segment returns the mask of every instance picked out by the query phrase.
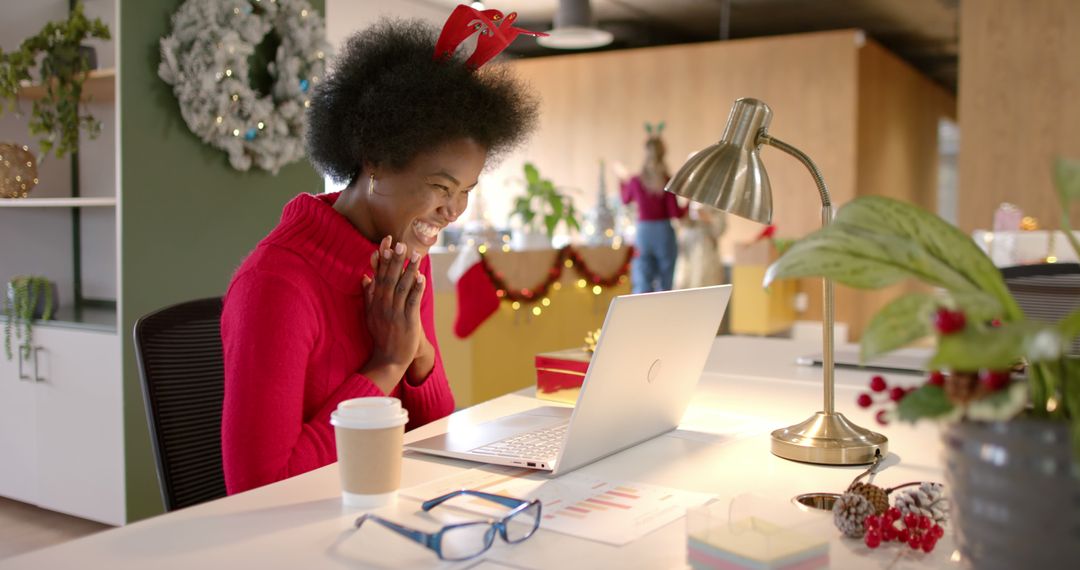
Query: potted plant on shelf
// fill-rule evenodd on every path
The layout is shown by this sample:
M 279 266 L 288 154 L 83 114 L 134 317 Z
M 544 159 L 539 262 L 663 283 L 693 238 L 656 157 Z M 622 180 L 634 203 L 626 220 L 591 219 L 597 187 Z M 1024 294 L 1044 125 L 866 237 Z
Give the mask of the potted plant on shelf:
M 75 4 L 66 21 L 48 23 L 35 35 L 24 40 L 18 50 L 6 53 L 0 50 L 0 99 L 7 100 L 7 105 L 0 105 L 0 110 L 17 108 L 19 92 L 24 83 L 34 80 L 30 72 L 36 69 L 38 78 L 43 84 L 43 96 L 33 102 L 29 125 L 30 133 L 40 136 L 39 143 L 42 157 L 54 150 L 59 158 L 78 149 L 80 129 L 85 129 L 92 139 L 100 133 L 101 123 L 88 113 L 80 112 L 80 101 L 84 82 L 94 63 L 82 43 L 89 38 L 110 39 L 109 28 L 99 19 L 89 19 L 85 16 L 81 0 Z
M 879 421 L 891 418 L 907 421 L 932 419 L 944 422 L 945 465 L 962 554 L 976 567 L 1038 567 L 1080 557 L 1080 543 L 1074 534 L 1080 526 L 1080 427 L 1080 360 L 1067 354 L 1068 343 L 1080 334 L 1080 309 L 1056 323 L 1027 319 L 995 265 L 966 234 L 936 216 L 910 204 L 882 197 L 860 197 L 843 206 L 832 224 L 798 241 L 769 268 L 765 283 L 781 278 L 821 276 L 856 288 L 877 289 L 910 277 L 936 288 L 938 293 L 909 293 L 891 302 L 874 315 L 861 342 L 862 359 L 868 360 L 925 337 L 936 337 L 936 350 L 929 363 L 927 383 L 914 391 L 890 394 L 896 408 L 879 412 Z M 1064 217 L 1080 194 L 1080 161 L 1059 160 L 1055 165 L 1055 181 Z M 858 404 L 867 408 L 874 399 L 863 393 Z M 870 389 L 884 392 L 884 383 L 877 381 Z
M 22 358 L 28 357 L 32 343 L 32 324 L 34 319 L 39 318 L 43 320 L 51 319 L 56 305 L 56 292 L 54 284 L 43 276 L 20 276 L 12 278 L 7 284 L 4 302 L 5 330 L 4 343 L 7 360 L 13 359 L 12 342 L 14 338 L 21 341 L 20 348 L 23 352 Z
M 531 163 L 524 163 L 525 181 L 525 194 L 516 198 L 510 217 L 520 217 L 522 227 L 514 235 L 513 245 L 515 249 L 534 249 L 550 247 L 556 229 L 560 223 L 564 223 L 568 230 L 580 231 L 578 216 L 571 198 L 558 191 L 550 180 L 541 178 L 536 167 Z M 542 226 L 546 239 L 539 233 Z

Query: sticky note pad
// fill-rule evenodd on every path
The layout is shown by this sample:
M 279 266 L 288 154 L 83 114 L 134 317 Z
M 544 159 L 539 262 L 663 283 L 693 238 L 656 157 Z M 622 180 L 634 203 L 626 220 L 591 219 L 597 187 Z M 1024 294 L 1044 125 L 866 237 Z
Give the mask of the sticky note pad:
M 711 524 L 693 527 L 688 535 L 688 562 L 694 570 L 713 569 L 764 569 L 809 570 L 829 566 L 829 545 L 827 540 L 756 517 L 749 517 L 736 522 L 714 519 Z

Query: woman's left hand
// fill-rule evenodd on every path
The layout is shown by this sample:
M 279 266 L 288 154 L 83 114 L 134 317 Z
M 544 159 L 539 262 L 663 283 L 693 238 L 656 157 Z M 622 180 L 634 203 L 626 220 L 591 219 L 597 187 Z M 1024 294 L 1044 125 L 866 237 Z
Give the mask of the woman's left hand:
M 371 257 L 373 275 L 379 275 L 381 270 L 386 270 L 399 275 L 399 279 L 404 280 L 411 277 L 420 283 L 421 293 L 424 281 L 423 275 L 419 270 L 419 265 L 422 258 L 414 254 L 410 256 L 399 256 L 403 258 L 410 258 L 407 269 L 395 264 L 397 259 L 387 237 L 380 246 L 379 250 Z M 418 306 L 415 315 L 415 322 L 419 332 L 416 348 L 406 369 L 406 378 L 413 384 L 418 384 L 429 375 L 434 365 L 435 350 L 432 344 L 423 330 L 419 317 Z M 365 277 L 364 282 L 368 304 L 368 310 L 373 310 L 372 301 L 377 302 L 379 296 L 375 290 L 377 286 L 369 279 Z M 384 254 L 384 250 L 390 253 L 389 260 Z M 420 305 L 419 297 L 415 304 Z M 391 271 L 397 268 L 397 272 Z

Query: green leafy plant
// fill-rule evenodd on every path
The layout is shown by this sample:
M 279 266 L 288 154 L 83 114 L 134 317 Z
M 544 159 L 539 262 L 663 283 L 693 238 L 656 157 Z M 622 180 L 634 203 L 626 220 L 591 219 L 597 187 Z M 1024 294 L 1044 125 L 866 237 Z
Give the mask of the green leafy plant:
M 799 240 L 766 272 L 766 285 L 774 279 L 819 276 L 856 288 L 877 289 L 910 277 L 937 288 L 937 293 L 909 293 L 894 300 L 874 315 L 861 342 L 861 355 L 865 361 L 927 337 L 937 337 L 936 351 L 928 364 L 933 371 L 927 384 L 901 398 L 895 413 L 901 420 L 936 419 L 1006 420 L 1019 414 L 1070 422 L 1074 449 L 1080 459 L 1080 362 L 1066 354 L 1067 344 L 1080 334 L 1080 310 L 1055 323 L 1028 320 L 1008 290 L 999 270 L 969 236 L 940 218 L 913 205 L 884 197 L 866 196 L 842 206 L 832 224 Z M 1072 201 L 1080 198 L 1080 161 L 1059 159 L 1054 166 L 1055 182 L 1063 212 L 1063 226 L 1079 256 L 1080 247 L 1069 231 L 1068 212 Z M 1014 382 L 1013 367 L 1025 363 L 1027 382 Z
M 525 194 L 516 198 L 511 216 L 519 216 L 524 227 L 536 230 L 541 223 L 549 239 L 553 237 L 555 230 L 560 222 L 564 222 L 569 230 L 580 231 L 578 216 L 571 198 L 559 192 L 550 180 L 541 178 L 536 167 L 531 163 L 525 163 L 524 168 L 526 185 Z
M 44 90 L 44 96 L 34 101 L 29 123 L 30 133 L 40 136 L 39 145 L 44 156 L 54 149 L 59 157 L 76 150 L 78 146 L 80 129 L 85 129 L 92 139 L 99 134 L 101 125 L 92 115 L 80 112 L 80 100 L 85 79 L 90 68 L 86 57 L 80 49 L 82 42 L 89 38 L 110 39 L 109 28 L 99 19 L 89 20 L 84 14 L 82 2 L 77 2 L 66 21 L 47 23 L 38 34 L 24 40 L 17 50 L 6 53 L 0 50 L 0 98 L 8 101 L 7 106 L 0 106 L 0 112 L 17 109 L 18 95 L 22 83 L 32 81 L 31 73 L 36 67 Z
M 7 285 L 7 293 L 4 299 L 5 333 L 4 343 L 6 356 L 9 361 L 13 359 L 12 343 L 13 337 L 23 341 L 24 357 L 28 357 L 32 340 L 32 325 L 35 310 L 41 300 L 44 300 L 42 319 L 47 320 L 52 317 L 54 306 L 53 284 L 42 276 L 19 276 L 10 280 Z

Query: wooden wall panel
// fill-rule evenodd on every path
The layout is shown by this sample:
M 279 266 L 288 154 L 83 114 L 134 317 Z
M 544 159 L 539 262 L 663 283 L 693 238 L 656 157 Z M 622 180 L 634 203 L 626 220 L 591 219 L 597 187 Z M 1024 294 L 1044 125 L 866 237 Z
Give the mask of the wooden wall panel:
M 932 212 L 936 211 L 939 163 L 938 144 L 938 122 L 944 118 L 956 120 L 956 101 L 953 95 L 921 74 L 905 62 L 873 41 L 867 41 L 859 51 L 858 77 L 857 158 L 856 195 L 881 195 L 912 202 Z M 903 292 L 912 290 L 917 286 L 909 282 L 878 291 L 857 293 L 838 286 L 838 298 L 845 301 L 845 306 L 838 306 L 837 318 L 849 324 L 849 335 L 859 339 L 872 314 Z
M 937 119 L 955 114 L 955 102 L 950 95 L 856 30 L 838 31 L 524 60 L 513 63 L 519 76 L 530 83 L 542 100 L 540 128 L 531 141 L 483 178 L 483 194 L 493 221 L 504 221 L 512 196 L 521 191 L 521 164 L 527 160 L 536 163 L 542 174 L 563 187 L 575 189 L 577 204 L 585 211 L 595 203 L 599 160 L 618 161 L 637 172 L 643 159 L 644 122 L 667 121 L 668 166 L 674 173 L 689 154 L 718 140 L 734 99 L 753 96 L 769 104 L 774 112 L 770 133 L 804 151 L 819 165 L 837 207 L 859 194 L 881 194 L 908 199 L 933 209 L 937 176 Z M 799 161 L 768 146 L 761 151 L 774 191 L 774 220 L 782 237 L 800 237 L 820 227 L 820 201 L 813 180 Z M 839 289 L 837 297 L 837 320 L 849 323 L 852 338 L 858 338 L 872 311 L 896 293 L 865 294 Z M 729 228 L 722 242 L 723 253 L 730 257 L 734 243 L 753 239 L 762 226 L 729 216 Z M 802 318 L 821 319 L 820 287 L 817 280 L 803 280 L 801 287 L 809 293 L 809 308 Z M 609 175 L 609 196 L 617 190 Z
M 599 159 L 622 162 L 632 173 L 639 169 L 644 157 L 644 122 L 666 121 L 667 163 L 673 174 L 689 155 L 719 139 L 734 99 L 749 96 L 766 101 L 774 111 L 771 133 L 815 157 L 839 201 L 853 197 L 855 177 L 855 77 L 857 32 L 851 30 L 522 60 L 513 63 L 519 75 L 533 86 L 542 100 L 541 127 L 530 142 L 484 178 L 484 194 L 493 220 L 503 220 L 512 196 L 520 191 L 521 165 L 528 159 L 558 185 L 576 189 L 576 201 L 584 211 L 595 204 Z M 775 192 L 775 220 L 782 235 L 800 236 L 818 227 L 819 202 L 814 183 L 800 163 L 776 150 L 768 147 L 762 151 Z M 748 240 L 761 229 L 757 224 L 731 218 L 723 246 L 730 255 L 734 241 Z M 609 174 L 609 196 L 617 191 L 613 176 Z
M 1080 2 L 1073 0 L 982 0 L 961 2 L 959 109 L 961 140 L 959 159 L 959 226 L 966 231 L 992 227 L 992 213 L 1002 201 L 1013 202 L 1051 228 L 1058 226 L 1059 208 L 1052 188 L 1051 161 L 1058 155 L 1080 158 Z

